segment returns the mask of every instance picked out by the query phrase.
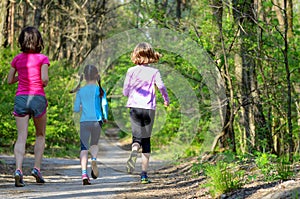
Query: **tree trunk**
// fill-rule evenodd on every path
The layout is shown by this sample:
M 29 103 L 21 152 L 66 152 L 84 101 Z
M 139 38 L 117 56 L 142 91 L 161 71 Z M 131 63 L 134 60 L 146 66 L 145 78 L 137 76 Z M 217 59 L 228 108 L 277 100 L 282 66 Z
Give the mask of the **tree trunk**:
M 287 33 L 287 37 L 290 38 L 293 36 L 293 2 L 292 0 L 288 0 L 287 3 L 287 10 L 286 14 L 288 27 L 286 28 L 288 28 Z
M 242 1 L 233 1 L 233 11 L 235 20 L 239 29 L 238 32 L 238 43 L 237 47 L 239 52 L 235 56 L 235 74 L 238 88 L 237 93 L 238 99 L 240 106 L 240 118 L 239 122 L 241 126 L 240 128 L 242 149 L 241 150 L 245 152 L 250 151 L 251 152 L 254 147 L 255 143 L 255 134 L 253 122 L 252 118 L 253 114 L 251 108 L 251 81 L 250 76 L 253 69 L 253 62 L 247 54 L 248 52 L 248 47 L 246 43 L 245 43 L 248 38 L 249 40 L 251 36 L 253 37 L 252 33 L 250 30 L 249 26 L 252 26 L 251 22 L 247 19 L 246 14 L 250 11 L 251 0 L 246 0 Z
M 225 43 L 223 35 L 222 21 L 223 13 L 223 7 L 222 0 L 211 0 L 211 4 L 212 10 L 214 16 L 214 20 L 218 29 L 219 33 L 219 34 L 214 36 L 212 33 L 212 37 L 216 37 L 217 38 L 212 38 L 213 41 L 219 41 L 215 43 L 217 43 L 220 41 L 221 45 L 219 50 L 216 50 L 216 55 L 219 57 L 224 57 L 224 68 L 221 70 L 223 74 L 222 75 L 227 85 L 227 92 L 226 92 L 229 100 L 227 106 L 225 119 L 223 120 L 224 124 L 224 126 L 223 130 L 219 136 L 216 138 L 220 140 L 220 147 L 230 149 L 234 152 L 236 152 L 235 136 L 234 131 L 233 125 L 234 117 L 233 113 L 234 111 L 233 105 L 234 101 L 233 90 L 232 85 L 232 81 L 230 77 L 229 69 L 229 65 L 227 59 L 227 55 Z M 223 118 L 223 115 L 221 115 L 221 118 Z
M 28 12 L 29 8 L 28 10 L 28 4 L 26 3 L 24 3 L 22 9 L 23 7 L 22 12 L 22 16 L 23 14 L 22 21 L 22 22 L 20 26 L 23 28 L 24 27 L 27 25 L 28 17 Z
M 14 17 L 15 11 L 15 2 L 13 1 L 9 1 L 8 9 L 7 26 L 7 45 L 11 47 L 11 50 L 13 50 L 14 46 L 14 19 L 15 15 Z
M 288 132 L 286 136 L 285 135 L 288 145 L 288 149 L 286 149 L 286 153 L 288 153 L 290 157 L 290 160 L 292 160 L 294 149 L 295 143 L 294 145 L 293 133 L 292 114 L 292 96 L 291 83 L 290 72 L 288 56 L 288 51 L 289 47 L 288 38 L 289 27 L 288 20 L 289 20 L 287 12 L 287 0 L 284 0 L 284 47 L 283 51 L 284 57 L 284 63 L 286 72 L 287 90 L 287 114 Z
M 175 21 L 175 25 L 178 27 L 180 23 L 181 17 L 181 8 L 182 0 L 177 0 L 176 3 L 177 1 L 176 8 L 176 19 L 178 20 Z
M 266 142 L 269 143 L 270 137 L 267 130 L 265 118 L 263 114 L 263 110 L 260 96 L 260 92 L 258 87 L 256 70 L 257 64 L 254 58 L 255 55 L 252 49 L 254 44 L 257 43 L 257 36 L 255 19 L 256 15 L 254 5 L 254 0 L 233 1 L 233 9 L 234 17 L 238 26 L 241 27 L 239 31 L 239 44 L 238 48 L 240 53 L 236 55 L 238 58 L 234 60 L 241 60 L 236 63 L 236 70 L 238 73 L 237 77 L 241 76 L 238 82 L 239 87 L 238 91 L 239 101 L 241 108 L 241 117 L 240 122 L 242 135 L 244 139 L 242 143 L 246 143 L 246 151 L 251 152 L 255 149 L 258 150 L 262 150 L 262 148 L 270 148 Z
M 38 28 L 41 24 L 42 15 L 42 11 L 44 2 L 45 1 L 41 0 L 39 1 L 38 2 L 35 10 L 34 21 L 34 26 Z
M 7 37 L 7 31 L 5 27 L 6 27 L 6 19 L 8 11 L 8 7 L 7 9 L 8 4 L 8 0 L 2 0 L 0 4 L 0 13 L 2 13 L 4 14 L 1 14 L 0 19 L 0 48 L 4 47 L 5 41 Z
M 261 119 L 257 121 L 262 132 L 258 134 L 256 141 L 259 146 L 259 141 L 264 139 L 266 140 L 265 144 L 265 149 L 269 151 L 275 152 L 276 151 L 274 147 L 275 139 L 276 135 L 275 134 L 273 130 L 272 132 L 272 115 L 273 105 L 268 99 L 268 101 L 264 103 L 269 107 L 267 115 L 267 120 L 269 121 L 268 123 L 263 115 L 258 115 L 257 118 L 261 118 Z M 264 91 L 267 96 L 270 96 L 270 93 L 268 84 L 269 84 L 264 75 L 264 65 L 261 59 L 257 59 L 256 62 L 257 68 L 254 72 L 258 71 L 258 73 L 260 73 L 263 83 L 262 83 Z M 264 42 L 262 37 L 263 33 L 264 33 L 262 28 L 258 26 L 257 29 L 257 50 L 256 57 L 263 57 L 263 48 Z M 254 6 L 257 8 L 257 14 L 258 20 L 263 21 L 265 21 L 265 13 L 262 7 L 263 0 L 255 0 Z M 258 114 L 263 112 L 263 108 L 260 102 L 261 101 L 262 101 L 260 97 L 262 93 L 259 93 L 257 97 L 259 98 L 259 101 L 255 104 L 257 104 L 259 109 L 257 112 Z M 257 82 L 256 80 L 255 90 L 260 91 L 258 88 Z M 273 142 L 273 138 L 274 136 L 274 140 Z M 255 76 L 257 76 L 256 73 Z

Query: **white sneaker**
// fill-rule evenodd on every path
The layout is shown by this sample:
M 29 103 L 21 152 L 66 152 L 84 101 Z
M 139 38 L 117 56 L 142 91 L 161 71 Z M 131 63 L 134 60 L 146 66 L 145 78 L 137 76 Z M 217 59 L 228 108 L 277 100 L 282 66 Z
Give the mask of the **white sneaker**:
M 97 161 L 96 160 L 92 160 L 91 167 L 91 175 L 93 179 L 96 179 L 99 175 L 99 171 L 97 165 Z
M 134 151 L 131 152 L 129 157 L 127 161 L 127 167 L 126 165 L 127 171 L 129 174 L 133 173 L 133 172 L 135 168 L 136 160 L 137 160 L 138 152 L 134 150 Z

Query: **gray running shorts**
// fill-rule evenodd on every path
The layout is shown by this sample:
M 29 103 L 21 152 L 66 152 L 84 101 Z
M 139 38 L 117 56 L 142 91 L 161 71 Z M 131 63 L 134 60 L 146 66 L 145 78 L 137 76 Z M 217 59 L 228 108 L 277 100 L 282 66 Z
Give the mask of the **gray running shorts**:
M 40 117 L 46 113 L 47 107 L 48 105 L 47 100 L 45 96 L 37 95 L 19 95 L 15 97 L 14 110 L 13 114 L 16 116 L 21 117 L 28 115 L 35 117 Z
M 98 145 L 99 140 L 101 131 L 101 124 L 97 121 L 88 121 L 84 122 L 80 122 L 80 138 L 81 150 L 89 150 L 90 146 L 94 145 Z

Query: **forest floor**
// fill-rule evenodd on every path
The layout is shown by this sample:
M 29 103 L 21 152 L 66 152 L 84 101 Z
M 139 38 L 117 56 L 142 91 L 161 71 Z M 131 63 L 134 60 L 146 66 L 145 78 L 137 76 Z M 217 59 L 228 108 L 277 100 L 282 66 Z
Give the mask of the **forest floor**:
M 124 168 L 129 152 L 125 150 L 127 146 L 121 146 L 121 151 L 119 146 L 114 145 L 108 141 L 100 142 L 100 151 L 98 156 L 100 176 L 96 179 L 91 180 L 92 185 L 86 186 L 82 186 L 79 159 L 48 158 L 44 158 L 42 174 L 47 182 L 43 185 L 36 184 L 34 178 L 30 176 L 30 172 L 33 162 L 33 156 L 27 153 L 23 167 L 25 187 L 18 188 L 14 186 L 14 180 L 13 175 L 15 164 L 14 157 L 10 155 L 0 155 L 0 198 L 99 198 L 138 199 L 142 198 L 147 199 L 157 198 L 176 199 L 207 199 L 212 198 L 209 193 L 209 189 L 202 186 L 207 182 L 207 178 L 201 173 L 196 175 L 192 170 L 192 165 L 199 161 L 195 158 L 185 159 L 174 166 L 155 167 L 155 159 L 151 163 L 153 166 L 149 173 L 152 183 L 148 184 L 142 184 L 139 182 L 140 162 L 137 162 L 137 170 L 134 174 L 130 175 L 126 173 Z M 220 196 L 219 198 L 225 199 L 298 199 L 300 195 L 300 181 L 299 168 L 296 168 L 296 176 L 292 179 L 284 182 L 280 181 L 269 183 L 262 181 L 259 177 L 250 182 L 248 182 L 240 189 Z M 252 164 L 243 166 L 249 170 L 249 176 L 253 169 Z

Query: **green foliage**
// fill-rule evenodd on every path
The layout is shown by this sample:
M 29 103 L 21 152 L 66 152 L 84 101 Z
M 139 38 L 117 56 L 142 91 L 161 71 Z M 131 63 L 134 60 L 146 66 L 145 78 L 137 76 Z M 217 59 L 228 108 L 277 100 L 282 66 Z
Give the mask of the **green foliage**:
M 294 199 L 298 199 L 299 197 L 299 191 L 297 190 L 293 190 L 292 194 L 292 198 Z
M 221 194 L 228 193 L 228 192 L 236 190 L 242 187 L 243 184 L 244 172 L 243 170 L 239 170 L 235 169 L 236 165 L 232 164 L 230 164 L 221 161 L 214 165 L 207 164 L 204 169 L 205 173 L 208 177 L 208 182 L 203 186 L 209 187 L 210 194 L 214 197 L 220 196 Z
M 45 90 L 47 96 L 48 102 L 48 107 L 47 114 L 48 118 L 47 127 L 46 142 L 46 146 L 45 155 L 52 155 L 56 154 L 60 156 L 78 156 L 78 151 L 80 146 L 79 137 L 79 133 L 76 129 L 74 124 L 73 113 L 73 98 L 76 97 L 68 92 L 73 89 L 75 84 L 75 78 L 72 77 L 76 72 L 74 68 L 70 67 L 67 62 L 62 61 L 58 62 L 52 61 L 49 70 L 49 74 L 50 78 L 49 83 Z M 76 155 L 73 153 L 77 147 Z
M 281 156 L 283 157 L 278 157 L 276 166 L 277 176 L 278 174 L 277 178 L 280 180 L 287 180 L 291 179 L 294 175 L 293 167 L 291 162 L 289 161 L 289 157 L 287 156 Z
M 240 161 L 236 157 L 234 153 L 227 150 L 226 152 L 213 155 L 214 154 L 207 154 L 208 156 L 212 155 L 217 162 L 218 163 L 201 162 L 205 160 L 202 160 L 197 163 L 194 163 L 191 169 L 195 175 L 202 175 L 203 173 L 208 177 L 206 183 L 202 186 L 208 187 L 211 195 L 215 198 L 219 197 L 222 194 L 230 192 L 238 189 L 242 187 L 244 183 L 245 171 L 240 169 L 239 170 L 239 165 Z M 204 156 L 201 156 L 201 160 Z
M 264 178 L 264 180 L 270 181 L 279 180 L 287 180 L 293 177 L 294 173 L 293 168 L 288 156 L 284 156 L 278 157 L 277 156 L 273 154 L 261 153 L 257 153 L 257 158 L 256 156 L 255 162 L 257 166 L 260 170 Z
M 199 163 L 193 163 L 193 165 L 191 169 L 192 173 L 197 174 L 195 175 L 200 175 L 200 173 L 204 171 L 205 167 L 205 164 Z
M 202 163 L 203 159 L 197 163 L 194 163 L 191 169 L 194 174 L 198 176 L 204 174 L 208 177 L 207 182 L 204 186 L 210 188 L 210 192 L 213 197 L 221 196 L 220 195 L 240 188 L 246 183 L 253 180 L 262 179 L 265 181 L 288 180 L 292 178 L 295 174 L 293 170 L 293 163 L 289 159 L 288 155 L 278 157 L 274 154 L 262 153 L 257 152 L 255 157 L 249 156 L 250 155 L 237 156 L 233 153 L 228 151 L 216 154 L 211 162 L 216 161 L 218 162 L 216 164 L 208 163 Z M 245 175 L 245 171 L 238 168 L 248 168 L 245 164 L 247 165 L 253 162 L 254 159 L 256 165 L 259 169 L 262 175 L 261 175 L 252 169 L 247 171 L 247 175 Z
M 7 80 L 7 76 L 9 72 L 10 68 L 10 63 L 15 55 L 19 52 L 15 51 L 12 51 L 9 49 L 1 49 L 0 54 L 0 78 L 1 90 L 2 92 L 0 98 L 0 152 L 4 153 L 8 153 L 13 150 L 14 140 L 16 136 L 16 127 L 15 120 L 12 114 L 13 110 L 14 102 L 14 98 L 17 86 L 18 85 L 8 85 Z
M 265 153 L 257 153 L 257 158 L 256 156 L 255 162 L 257 166 L 260 170 L 263 175 L 264 179 L 268 181 L 274 180 L 276 177 L 275 169 L 275 165 L 271 163 L 275 160 L 276 156 L 277 155 Z
M 211 1 L 205 0 L 201 1 L 186 1 L 182 6 L 180 19 L 177 18 L 176 1 L 171 1 L 165 4 L 160 1 L 157 5 L 149 1 L 132 1 L 116 8 L 118 16 L 109 22 L 109 32 L 103 28 L 104 32 L 99 33 L 103 40 L 102 35 L 108 36 L 136 27 L 147 27 L 166 28 L 184 33 L 204 48 L 216 63 L 221 74 L 225 81 L 232 79 L 233 104 L 234 128 L 237 149 L 238 153 L 249 152 L 245 144 L 245 131 L 244 126 L 247 122 L 239 110 L 245 102 L 251 110 L 255 110 L 254 116 L 255 126 L 255 146 L 265 152 L 271 149 L 268 138 L 275 136 L 279 142 L 279 146 L 285 146 L 284 136 L 287 131 L 287 105 L 286 101 L 287 91 L 286 71 L 283 51 L 285 47 L 283 27 L 279 23 L 276 11 L 271 0 L 263 1 L 259 14 L 254 23 L 249 22 L 246 17 L 242 24 L 238 24 L 233 12 L 234 7 L 223 5 L 222 9 L 222 28 L 220 33 Z M 171 101 L 165 115 L 158 115 L 153 131 L 158 132 L 153 138 L 153 149 L 157 150 L 171 144 L 173 138 L 178 137 L 179 141 L 183 141 L 193 135 L 193 141 L 188 149 L 184 153 L 185 157 L 197 155 L 210 127 L 216 125 L 211 117 L 210 91 L 195 67 L 179 56 L 169 52 L 161 51 L 163 55 L 160 64 L 164 64 L 175 70 L 186 79 L 199 99 L 199 108 L 201 116 L 198 129 L 182 128 L 188 126 L 190 121 L 185 122 L 188 118 L 181 113 L 182 103 L 170 89 L 168 89 Z M 75 86 L 73 75 L 78 72 L 64 61 L 52 61 L 50 69 L 50 81 L 46 91 L 47 97 L 49 102 L 48 113 L 46 154 L 56 154 L 56 152 L 67 152 L 78 146 L 78 122 L 74 126 L 75 117 L 72 110 L 73 96 L 67 92 Z M 0 141 L 1 145 L 0 150 L 11 152 L 16 136 L 16 128 L 14 118 L 11 113 L 17 84 L 9 85 L 5 82 L 11 60 L 19 52 L 8 49 L 1 49 L 0 56 L 0 71 L 2 95 L 0 97 Z M 120 118 L 125 118 L 120 137 L 131 136 L 123 129 L 130 129 L 130 123 L 128 119 L 128 112 L 125 107 L 126 99 L 122 95 L 122 85 L 127 69 L 134 65 L 130 60 L 129 52 L 112 63 L 102 76 L 103 85 L 108 92 L 110 109 L 117 111 L 110 115 L 110 120 L 115 121 Z M 288 57 L 293 96 L 292 113 L 293 134 L 296 144 L 299 140 L 299 116 L 297 112 L 299 104 L 299 59 L 300 55 L 299 34 L 300 20 L 293 20 L 293 26 L 294 36 L 288 39 Z M 289 169 L 284 161 L 276 163 L 275 158 L 267 154 L 257 154 L 256 162 L 265 177 L 270 180 L 278 177 L 282 179 L 289 178 Z M 237 60 L 242 51 L 247 51 L 243 55 L 244 63 L 255 66 L 252 70 L 242 72 L 248 74 L 255 87 L 251 88 L 248 99 L 241 99 L 240 91 L 241 83 L 237 74 Z M 32 146 L 35 142 L 33 125 L 31 121 L 29 129 L 28 145 Z M 168 70 L 161 70 L 162 74 L 173 80 L 177 78 L 170 75 Z M 59 50 L 69 52 L 69 46 L 65 49 L 65 45 L 71 45 L 72 41 L 63 44 Z M 294 11 L 295 19 L 299 19 L 299 5 L 297 4 Z M 228 74 L 225 68 L 225 55 L 229 68 Z M 158 104 L 162 104 L 162 100 L 158 93 Z M 59 38 L 71 38 L 65 35 L 58 35 Z M 262 106 L 258 111 L 255 106 Z M 87 40 L 88 47 L 90 42 L 97 42 Z M 243 4 L 239 0 L 236 4 Z M 252 89 L 259 95 L 252 93 Z M 243 17 L 246 13 L 240 13 Z M 240 78 L 248 78 L 246 75 Z
M 235 2 L 235 7 L 223 5 L 220 24 L 223 29 L 219 29 L 215 14 L 217 14 L 211 1 L 205 0 L 202 1 L 190 1 L 182 6 L 180 19 L 176 18 L 176 0 L 165 4 L 158 2 L 157 6 L 153 2 L 145 1 L 135 1 L 123 7 L 121 16 L 126 16 L 121 19 L 128 27 L 149 27 L 164 28 L 185 33 L 205 49 L 216 63 L 224 78 L 226 85 L 228 79 L 232 79 L 233 107 L 238 114 L 234 114 L 234 130 L 236 138 L 236 145 L 238 153 L 251 152 L 251 148 L 246 145 L 245 128 L 243 115 L 237 110 L 244 106 L 240 104 L 249 100 L 249 106 L 256 109 L 254 106 L 262 106 L 254 117 L 255 133 L 255 146 L 262 151 L 269 151 L 273 148 L 271 139 L 272 135 L 283 137 L 287 131 L 287 105 L 286 101 L 287 91 L 286 70 L 284 60 L 284 27 L 279 22 L 277 13 L 271 0 L 261 2 L 260 12 L 254 22 L 246 18 L 240 25 L 234 13 L 237 9 L 241 9 L 239 15 L 244 16 L 243 0 Z M 170 53 L 164 53 L 163 60 L 166 65 L 173 67 L 186 77 L 197 92 L 199 98 L 201 114 L 205 115 L 200 122 L 200 127 L 195 134 L 193 145 L 186 153 L 186 155 L 195 155 L 200 147 L 208 127 L 210 118 L 207 103 L 209 93 L 203 85 L 200 78 L 194 72 L 193 67 L 187 63 L 179 56 L 175 56 Z M 292 115 L 293 133 L 296 143 L 299 139 L 299 129 L 297 107 L 299 103 L 298 97 L 299 63 L 299 20 L 295 20 L 299 15 L 299 5 L 294 4 L 294 14 L 293 26 L 294 36 L 289 39 L 288 57 L 293 94 Z M 181 103 L 172 98 L 172 114 L 167 116 L 167 121 L 173 123 L 160 130 L 160 137 L 154 138 L 158 148 L 169 143 L 168 135 L 179 130 L 181 121 L 177 114 Z M 241 99 L 241 84 L 237 70 L 240 63 L 236 57 L 240 57 L 245 65 L 243 75 L 248 74 L 253 81 L 253 85 L 257 84 L 258 96 L 254 97 L 249 92 L 249 99 Z M 225 68 L 225 55 L 229 68 L 228 74 L 224 74 Z M 248 64 L 255 66 L 252 72 L 246 70 Z M 286 146 L 284 139 L 278 139 L 280 146 Z M 187 132 L 177 132 L 183 137 Z M 245 76 L 241 78 L 249 78 Z

